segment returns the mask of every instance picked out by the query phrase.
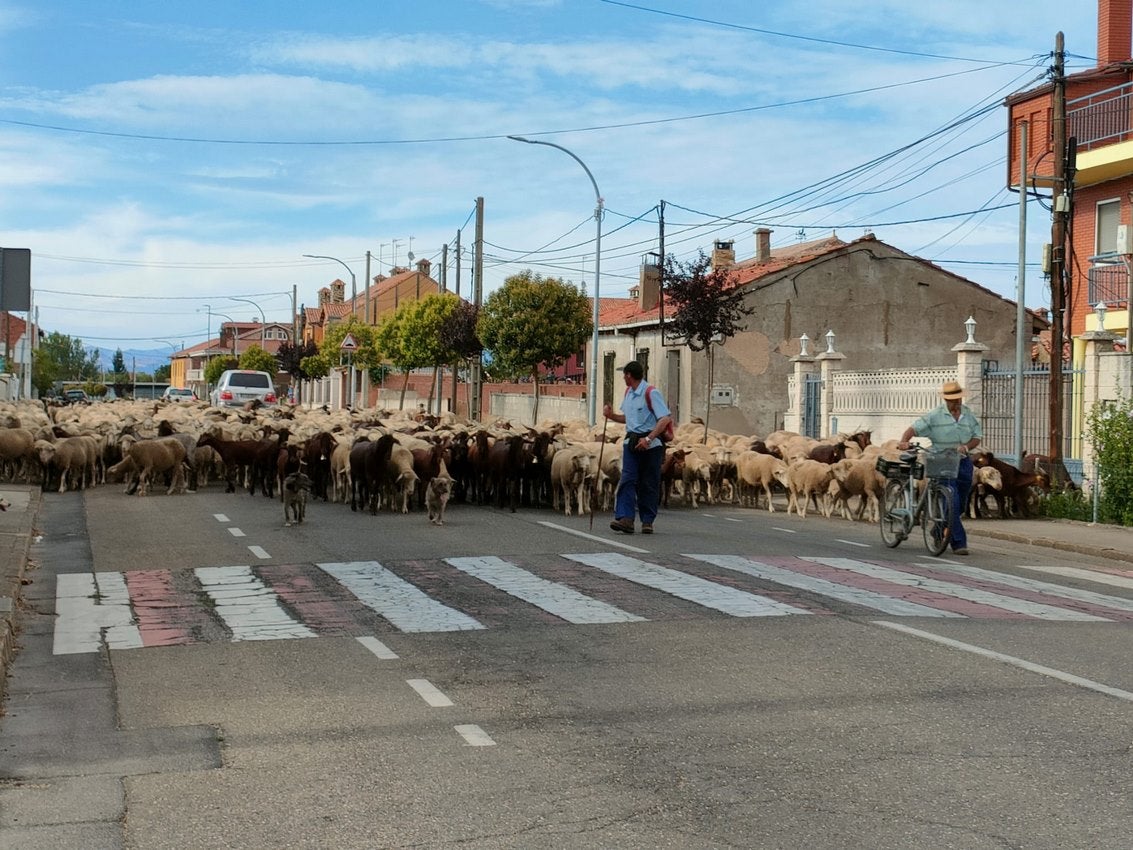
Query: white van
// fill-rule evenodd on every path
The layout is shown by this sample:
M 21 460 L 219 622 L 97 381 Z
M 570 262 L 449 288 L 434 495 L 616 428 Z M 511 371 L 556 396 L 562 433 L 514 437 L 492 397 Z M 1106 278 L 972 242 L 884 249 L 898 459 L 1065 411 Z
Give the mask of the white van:
M 210 402 L 215 406 L 241 406 L 256 399 L 269 406 L 277 401 L 271 375 L 266 372 L 251 370 L 227 370 L 221 375 L 216 388 L 210 394 Z

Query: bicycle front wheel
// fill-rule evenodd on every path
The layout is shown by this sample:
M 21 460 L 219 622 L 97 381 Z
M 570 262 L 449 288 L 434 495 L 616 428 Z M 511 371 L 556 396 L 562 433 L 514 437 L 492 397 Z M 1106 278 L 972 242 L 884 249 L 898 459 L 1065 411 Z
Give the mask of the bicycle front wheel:
M 951 489 L 945 485 L 930 483 L 924 510 L 921 517 L 921 522 L 924 535 L 925 546 L 932 555 L 940 556 L 950 544 L 953 513 L 953 498 Z
M 908 535 L 910 510 L 905 483 L 899 480 L 890 479 L 886 483 L 882 496 L 880 515 L 880 531 L 883 542 L 889 548 L 896 548 Z

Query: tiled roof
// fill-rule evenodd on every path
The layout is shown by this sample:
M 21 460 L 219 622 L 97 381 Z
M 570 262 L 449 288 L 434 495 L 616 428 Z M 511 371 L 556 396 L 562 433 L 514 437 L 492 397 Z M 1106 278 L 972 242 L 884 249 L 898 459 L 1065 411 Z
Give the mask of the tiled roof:
M 348 315 L 352 312 L 350 303 L 328 303 L 323 305 L 326 311 L 327 316 L 333 318 L 342 318 Z
M 24 320 L 10 313 L 0 313 L 0 327 L 7 326 L 7 343 L 6 350 L 10 351 L 14 350 L 19 340 L 24 334 L 26 330 L 26 324 Z

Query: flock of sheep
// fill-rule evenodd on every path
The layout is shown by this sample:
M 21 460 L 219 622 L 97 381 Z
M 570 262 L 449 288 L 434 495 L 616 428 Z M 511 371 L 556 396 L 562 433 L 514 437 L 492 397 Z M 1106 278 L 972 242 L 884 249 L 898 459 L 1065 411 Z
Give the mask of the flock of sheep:
M 199 402 L 119 401 L 45 408 L 39 401 L 0 404 L 0 480 L 38 482 L 58 492 L 125 480 L 128 492 L 144 496 L 155 482 L 163 482 L 169 494 L 205 487 L 218 478 L 253 491 L 259 483 L 264 495 L 274 495 L 277 481 L 282 495 L 285 474 L 301 471 L 311 477 L 315 496 L 354 505 L 360 465 L 351 463 L 352 449 L 388 434 L 395 439 L 363 501 L 375 512 L 381 504 L 403 513 L 425 504 L 431 481 L 438 480 L 431 493 L 440 499 L 440 522 L 449 493 L 458 500 L 504 503 L 505 491 L 517 503 L 585 514 L 596 508 L 610 510 L 620 472 L 623 425 L 589 426 L 581 421 L 541 423 L 535 430 L 504 421 L 480 424 L 447 415 L 369 410 L 355 411 L 277 407 L 222 409 Z M 875 470 L 878 456 L 897 457 L 896 441 L 872 446 L 868 433 L 842 434 L 822 442 L 781 430 L 760 438 L 719 433 L 694 422 L 680 426 L 667 449 L 663 472 L 663 497 L 666 507 L 674 497 L 691 506 L 722 503 L 774 510 L 785 492 L 787 510 L 804 518 L 812 507 L 824 515 L 876 522 L 885 479 Z M 239 443 L 267 446 L 270 467 L 223 462 L 216 445 Z M 980 484 L 999 489 L 994 468 L 980 469 Z M 437 522 L 435 501 L 428 505 L 431 520 Z

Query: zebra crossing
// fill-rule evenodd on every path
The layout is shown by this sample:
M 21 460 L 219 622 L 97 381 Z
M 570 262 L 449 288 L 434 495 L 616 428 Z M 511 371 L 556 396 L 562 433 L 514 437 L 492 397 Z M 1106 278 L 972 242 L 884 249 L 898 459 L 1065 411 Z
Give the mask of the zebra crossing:
M 486 556 L 392 562 L 364 561 L 309 564 L 203 567 L 186 571 L 153 570 L 62 574 L 57 577 L 54 651 L 57 655 L 96 652 L 102 646 L 123 649 L 219 642 L 464 631 L 554 624 L 607 625 L 693 617 L 753 618 L 825 615 L 885 615 L 890 617 L 1031 619 L 1074 622 L 1133 621 L 1133 599 L 945 561 L 908 563 L 862 558 L 696 554 L 635 557 L 618 551 L 509 558 Z M 1096 583 L 1133 588 L 1133 574 L 1103 574 Z

